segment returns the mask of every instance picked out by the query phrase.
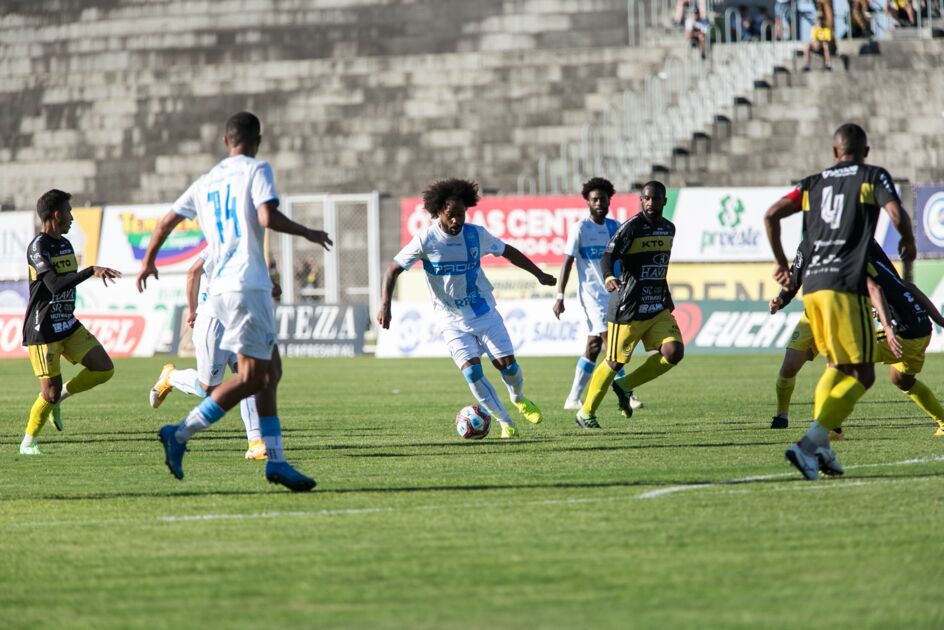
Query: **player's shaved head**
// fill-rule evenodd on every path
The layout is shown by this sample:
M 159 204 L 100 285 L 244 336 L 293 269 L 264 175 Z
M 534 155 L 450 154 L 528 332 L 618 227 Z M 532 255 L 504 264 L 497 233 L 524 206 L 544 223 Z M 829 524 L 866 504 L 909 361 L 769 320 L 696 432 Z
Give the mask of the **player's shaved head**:
M 424 206 L 432 217 L 436 217 L 443 211 L 450 200 L 461 202 L 467 208 L 473 207 L 479 202 L 478 186 L 477 182 L 461 179 L 436 180 L 423 194 Z
M 650 180 L 643 185 L 642 190 L 645 190 L 646 188 L 650 188 L 651 192 L 654 193 L 662 198 L 666 198 L 666 189 L 665 185 L 661 182 L 656 180 Z
M 865 130 L 857 124 L 851 123 L 847 123 L 840 126 L 835 132 L 833 138 L 833 144 L 837 159 L 846 156 L 856 159 L 862 159 L 866 157 L 868 153 L 868 145 L 867 136 Z
M 226 122 L 225 136 L 230 147 L 251 147 L 258 143 L 261 136 L 261 124 L 259 119 L 253 114 L 249 112 L 241 112 L 231 116 Z

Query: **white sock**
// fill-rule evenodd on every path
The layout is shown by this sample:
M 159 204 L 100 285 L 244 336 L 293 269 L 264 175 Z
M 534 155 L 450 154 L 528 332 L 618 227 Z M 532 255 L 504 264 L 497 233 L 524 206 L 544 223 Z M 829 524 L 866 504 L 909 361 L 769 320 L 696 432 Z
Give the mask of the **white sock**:
M 522 370 L 516 361 L 509 366 L 500 370 L 501 377 L 509 392 L 510 397 L 513 402 L 518 403 L 524 399 L 523 392 L 523 386 L 524 380 Z
M 577 363 L 575 374 L 571 390 L 568 396 L 568 400 L 578 400 L 589 382 L 592 376 L 595 365 L 595 363 L 586 358 L 581 356 Z
M 30 446 L 35 441 L 34 437 L 26 433 L 20 446 L 25 447 Z
M 248 442 L 262 439 L 258 413 L 254 395 L 244 399 L 240 403 L 240 412 L 244 425 Z
M 511 423 L 510 417 L 500 402 L 494 389 L 484 377 L 468 384 L 470 389 L 476 399 L 483 408 L 495 419 L 507 423 Z
M 183 370 L 174 370 L 169 374 L 168 379 L 169 383 L 176 389 L 184 393 L 201 397 L 205 397 L 205 392 L 200 386 L 200 382 L 196 369 L 185 369 Z

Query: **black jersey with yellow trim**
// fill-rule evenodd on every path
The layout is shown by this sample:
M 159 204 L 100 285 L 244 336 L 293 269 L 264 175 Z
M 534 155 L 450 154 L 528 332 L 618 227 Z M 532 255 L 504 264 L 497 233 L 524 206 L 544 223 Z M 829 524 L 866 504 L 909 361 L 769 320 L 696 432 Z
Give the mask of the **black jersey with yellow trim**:
M 931 334 L 932 326 L 929 313 L 916 298 L 907 284 L 902 280 L 894 266 L 877 242 L 872 241 L 869 250 L 869 259 L 867 265 L 867 273 L 882 289 L 896 335 L 905 339 L 915 339 L 925 337 Z
M 78 265 L 72 244 L 65 237 L 55 238 L 44 233 L 39 233 L 28 246 L 27 253 L 30 280 L 29 287 L 29 298 L 23 330 L 23 346 L 36 345 L 54 342 L 66 338 L 76 330 L 78 323 L 74 315 L 76 296 L 75 284 L 57 293 L 52 292 L 44 279 L 45 274 L 54 274 L 58 276 L 78 273 Z
M 823 289 L 867 295 L 865 279 L 869 245 L 874 235 L 880 208 L 890 202 L 899 200 L 892 178 L 884 168 L 857 162 L 840 162 L 832 167 L 801 181 L 804 239 L 808 244 L 809 257 L 804 270 L 804 291 L 810 293 Z
M 607 317 L 609 322 L 623 324 L 635 320 L 649 320 L 667 307 L 670 297 L 666 276 L 676 229 L 673 223 L 663 218 L 654 224 L 649 222 L 642 213 L 638 213 L 622 224 L 606 247 L 607 260 L 612 263 L 619 262 L 621 270 L 621 288 L 611 294 L 608 305 Z

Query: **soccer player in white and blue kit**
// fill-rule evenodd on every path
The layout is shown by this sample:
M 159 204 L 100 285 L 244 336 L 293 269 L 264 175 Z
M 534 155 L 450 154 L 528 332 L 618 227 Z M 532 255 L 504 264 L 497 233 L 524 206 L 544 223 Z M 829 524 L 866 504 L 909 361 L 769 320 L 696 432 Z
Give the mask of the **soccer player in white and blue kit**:
M 292 221 L 278 210 L 278 198 L 270 165 L 255 158 L 261 141 L 261 122 L 252 113 L 242 112 L 229 117 L 223 141 L 230 155 L 200 178 L 176 201 L 171 211 L 163 218 L 152 236 L 137 281 L 139 291 L 144 291 L 148 276 L 158 276 L 155 260 L 160 247 L 177 224 L 185 218 L 198 218 L 208 244 L 214 268 L 208 301 L 224 329 L 219 347 L 237 354 L 238 373 L 220 385 L 178 424 L 165 425 L 159 432 L 168 469 L 178 480 L 183 478 L 182 462 L 187 443 L 196 433 L 209 427 L 243 399 L 255 394 L 261 433 L 267 450 L 266 479 L 295 491 L 309 491 L 315 486 L 315 481 L 296 470 L 285 461 L 276 401 L 276 389 L 281 373 L 281 363 L 276 344 L 276 334 L 271 282 L 263 250 L 265 228 L 300 236 L 327 249 L 333 242 L 325 232 L 308 228 Z
M 205 399 L 222 382 L 226 366 L 236 373 L 236 354 L 220 347 L 224 331 L 222 325 L 209 304 L 209 280 L 212 275 L 213 267 L 209 249 L 204 248 L 187 273 L 187 294 L 188 308 L 187 325 L 191 325 L 197 369 L 177 369 L 173 362 L 164 365 L 159 378 L 150 391 L 149 400 L 151 407 L 158 408 L 173 389 Z M 254 395 L 240 401 L 240 414 L 245 427 L 248 445 L 245 455 L 246 460 L 265 460 L 267 456 L 259 425 L 259 417 Z M 276 284 L 273 291 L 273 297 L 278 297 L 280 289 Z
M 391 321 L 391 299 L 398 276 L 418 261 L 422 262 L 442 334 L 452 357 L 479 403 L 502 427 L 502 438 L 517 437 L 517 428 L 500 401 L 496 391 L 485 377 L 481 363 L 481 354 L 487 354 L 507 387 L 513 404 L 525 419 L 535 425 L 542 420 L 541 410 L 523 394 L 523 373 L 514 356 L 514 348 L 501 316 L 496 309 L 491 285 L 481 269 L 481 257 L 487 254 L 502 257 L 535 276 L 542 285 L 553 286 L 556 281 L 553 276 L 542 271 L 520 251 L 496 238 L 481 226 L 465 223 L 466 210 L 479 202 L 478 184 L 458 178 L 434 182 L 423 194 L 425 208 L 434 220 L 432 224 L 420 232 L 397 254 L 384 276 L 382 303 L 376 319 L 383 329 L 388 329 Z
M 584 353 L 578 360 L 571 390 L 564 404 L 564 409 L 571 410 L 581 409 L 582 403 L 580 397 L 590 380 L 598 356 L 606 341 L 607 323 L 606 313 L 610 295 L 605 288 L 600 261 L 604 250 L 621 224 L 608 216 L 610 201 L 615 193 L 614 185 L 605 178 L 595 177 L 584 183 L 581 194 L 588 204 L 589 215 L 569 228 L 565 250 L 565 256 L 560 272 L 557 297 L 552 308 L 557 319 L 565 311 L 564 294 L 572 268 L 576 261 L 578 277 L 578 299 L 584 311 L 588 335 Z M 644 405 L 630 392 L 626 392 L 631 409 L 638 409 Z M 623 376 L 622 369 L 617 377 Z

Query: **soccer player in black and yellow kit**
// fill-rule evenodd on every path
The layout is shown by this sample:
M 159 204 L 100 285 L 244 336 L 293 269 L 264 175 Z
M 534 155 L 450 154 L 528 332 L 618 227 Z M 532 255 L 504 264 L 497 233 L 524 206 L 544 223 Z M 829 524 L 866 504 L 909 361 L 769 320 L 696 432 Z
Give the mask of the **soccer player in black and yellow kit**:
M 601 266 L 607 291 L 611 293 L 607 314 L 606 360 L 600 363 L 593 372 L 583 405 L 576 415 L 576 424 L 587 429 L 600 428 L 595 415 L 608 387 L 612 387 L 618 398 L 620 410 L 627 417 L 633 415 L 628 392 L 666 372 L 683 360 L 684 350 L 681 333 L 671 312 L 674 308 L 666 280 L 675 226 L 661 215 L 666 202 L 666 188 L 658 180 L 644 184 L 641 194 L 641 211 L 622 224 L 608 244 L 601 258 Z M 657 351 L 633 372 L 614 380 L 616 374 L 626 363 L 640 340 L 647 351 Z M 613 274 L 614 264 L 618 260 L 621 267 L 621 277 L 618 281 Z
M 42 230 L 29 245 L 27 252 L 30 280 L 30 294 L 23 330 L 23 342 L 28 348 L 31 365 L 41 384 L 41 392 L 32 406 L 24 437 L 19 451 L 22 456 L 43 454 L 35 440 L 51 413 L 55 412 L 56 429 L 63 430 L 58 406 L 67 396 L 86 391 L 110 379 L 114 371 L 112 361 L 99 342 L 74 316 L 76 286 L 93 275 L 105 281 L 117 279 L 121 274 L 113 269 L 92 266 L 79 271 L 73 247 L 63 234 L 68 233 L 73 220 L 69 193 L 53 189 L 44 194 L 37 202 L 37 211 L 42 223 Z M 63 386 L 60 368 L 61 355 L 74 364 L 81 363 L 84 369 Z
M 873 240 L 870 246 L 867 268 L 869 294 L 882 328 L 878 335 L 876 360 L 889 365 L 890 381 L 908 396 L 938 424 L 934 436 L 944 436 L 944 409 L 934 394 L 917 376 L 923 368 L 926 348 L 929 344 L 932 331 L 931 320 L 944 327 L 944 318 L 929 298 L 914 285 L 902 279 L 877 242 Z M 770 428 L 787 428 L 788 412 L 796 375 L 805 362 L 814 358 L 815 347 L 809 322 L 804 316 L 797 324 L 787 348 L 777 383 L 777 413 Z M 787 306 L 796 294 L 802 280 L 798 273 L 800 267 L 795 263 L 790 275 L 794 278 L 792 289 L 784 289 L 770 303 L 771 314 Z
M 805 436 L 785 452 L 786 458 L 809 480 L 817 480 L 819 469 L 835 475 L 843 472 L 829 444 L 829 431 L 840 427 L 859 399 L 874 382 L 876 347 L 866 280 L 869 245 L 873 238 L 880 208 L 884 208 L 901 237 L 899 251 L 903 260 L 910 263 L 915 257 L 915 242 L 910 219 L 902 209 L 892 178 L 884 168 L 865 164 L 869 149 L 864 129 L 854 124 L 844 124 L 834 133 L 833 150 L 838 162 L 832 167 L 800 181 L 800 205 L 788 196 L 778 201 L 766 213 L 765 224 L 776 261 L 774 277 L 783 287 L 790 287 L 788 264 L 780 239 L 780 220 L 797 212 L 803 211 L 803 250 L 810 253 L 803 270 L 804 300 L 805 310 L 818 351 L 827 357 L 828 365 L 816 388 L 814 402 L 814 422 Z

